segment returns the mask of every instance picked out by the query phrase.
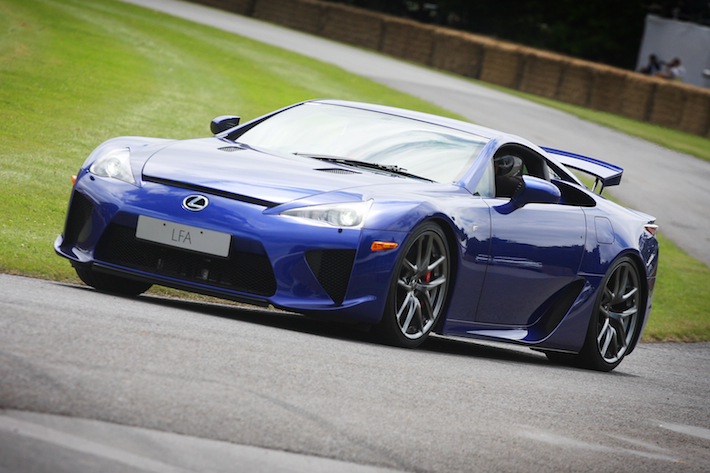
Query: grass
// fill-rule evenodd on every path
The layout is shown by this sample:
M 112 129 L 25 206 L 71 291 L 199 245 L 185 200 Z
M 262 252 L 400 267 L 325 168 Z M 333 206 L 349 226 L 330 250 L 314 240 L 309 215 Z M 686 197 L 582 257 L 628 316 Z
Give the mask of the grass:
M 386 104 L 456 117 L 443 109 L 320 62 L 220 31 L 119 2 L 107 0 L 0 0 L 0 188 L 0 272 L 71 282 L 79 281 L 67 261 L 55 255 L 51 244 L 62 230 L 71 186 L 70 175 L 76 173 L 86 156 L 102 141 L 121 134 L 179 138 L 209 136 L 209 121 L 215 116 L 234 113 L 246 120 L 295 102 L 321 96 Z M 661 264 L 654 311 L 645 336 L 649 340 L 710 340 L 710 268 L 690 258 L 666 239 L 661 239 Z M 181 294 L 156 287 L 155 293 L 172 295 Z M 685 140 L 671 135 L 672 142 Z
M 707 265 L 689 256 L 669 240 L 659 235 L 660 255 L 657 283 L 653 303 L 653 310 L 644 335 L 644 341 L 710 341 L 710 270 Z
M 70 176 L 76 173 L 86 156 L 102 141 L 121 134 L 181 138 L 209 136 L 209 120 L 219 115 L 234 113 L 249 119 L 292 103 L 321 96 L 382 103 L 441 114 L 449 113 L 425 102 L 316 61 L 233 35 L 122 3 L 105 0 L 0 0 L 0 181 L 0 271 L 52 279 L 76 281 L 68 262 L 55 256 L 51 244 L 62 229 L 71 188 Z

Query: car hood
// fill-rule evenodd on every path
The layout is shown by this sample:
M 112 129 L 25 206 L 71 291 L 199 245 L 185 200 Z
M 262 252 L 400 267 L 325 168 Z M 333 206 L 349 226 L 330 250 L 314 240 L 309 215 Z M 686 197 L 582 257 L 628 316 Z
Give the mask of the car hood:
M 313 195 L 356 187 L 388 183 L 394 183 L 412 180 L 388 174 L 340 166 L 301 156 L 268 152 L 248 148 L 216 138 L 177 141 L 159 150 L 148 159 L 143 168 L 143 180 L 163 182 L 204 191 L 212 190 L 262 201 L 268 206 L 274 206 Z

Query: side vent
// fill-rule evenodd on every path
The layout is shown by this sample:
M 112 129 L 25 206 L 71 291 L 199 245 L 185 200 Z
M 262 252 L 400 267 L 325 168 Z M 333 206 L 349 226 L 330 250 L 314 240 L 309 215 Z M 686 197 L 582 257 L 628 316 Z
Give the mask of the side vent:
M 543 316 L 544 326 L 544 331 L 547 335 L 552 332 L 562 320 L 572 306 L 584 287 L 584 280 L 578 279 L 567 286 L 552 297 L 553 301 Z
M 64 237 L 64 245 L 74 245 L 81 239 L 85 238 L 91 230 L 91 217 L 94 207 L 91 201 L 78 191 L 74 191 L 66 222 Z
M 345 297 L 355 257 L 356 250 L 315 250 L 306 252 L 306 259 L 310 267 L 318 281 L 328 295 L 336 304 L 341 304 Z
M 244 150 L 244 148 L 233 146 L 229 146 L 225 147 L 217 148 L 221 151 L 228 152 L 233 152 L 240 151 Z

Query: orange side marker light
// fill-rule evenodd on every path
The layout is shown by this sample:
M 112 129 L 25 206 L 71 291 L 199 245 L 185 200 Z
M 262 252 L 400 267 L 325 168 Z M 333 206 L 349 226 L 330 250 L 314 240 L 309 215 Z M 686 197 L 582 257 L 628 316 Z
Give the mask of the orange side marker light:
M 75 186 L 77 178 L 76 174 L 71 176 L 72 186 Z
M 374 241 L 371 246 L 371 250 L 374 251 L 382 251 L 394 249 L 398 247 L 398 243 L 392 242 Z

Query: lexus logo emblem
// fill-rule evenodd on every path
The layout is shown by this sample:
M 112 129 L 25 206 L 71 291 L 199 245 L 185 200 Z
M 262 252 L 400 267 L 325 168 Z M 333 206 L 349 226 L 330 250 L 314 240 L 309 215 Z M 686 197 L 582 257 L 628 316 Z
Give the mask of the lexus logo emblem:
M 182 205 L 183 208 L 190 211 L 200 211 L 207 207 L 209 203 L 209 201 L 207 197 L 200 195 L 190 195 L 183 200 Z

